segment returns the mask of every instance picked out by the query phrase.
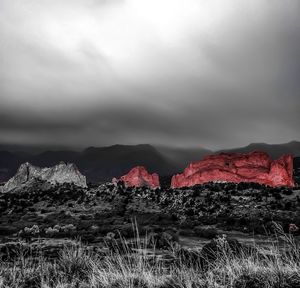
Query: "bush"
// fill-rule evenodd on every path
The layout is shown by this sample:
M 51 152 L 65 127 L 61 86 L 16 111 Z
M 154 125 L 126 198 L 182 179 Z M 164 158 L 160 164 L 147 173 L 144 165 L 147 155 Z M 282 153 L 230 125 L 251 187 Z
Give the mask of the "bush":
M 218 234 L 217 229 L 213 227 L 209 226 L 196 226 L 195 228 L 194 226 L 195 235 L 199 237 L 208 238 L 206 239 L 211 239 L 215 238 Z
M 51 236 L 53 236 L 59 233 L 59 229 L 50 227 L 46 228 L 45 231 L 46 235 Z
M 88 280 L 89 276 L 92 271 L 92 265 L 93 257 L 84 246 L 80 242 L 76 245 L 66 246 L 64 250 L 61 252 L 60 257 L 58 263 L 58 268 L 67 280 L 68 281 L 74 281 L 74 278 L 83 281 Z
M 40 230 L 38 225 L 34 225 L 31 227 L 26 227 L 22 230 L 19 232 L 19 236 L 26 238 L 29 238 L 38 236 L 40 234 Z
M 73 224 L 69 224 L 61 226 L 57 224 L 52 228 L 53 227 L 49 227 L 45 229 L 45 233 L 50 236 L 67 235 L 71 236 L 74 231 L 75 233 L 76 228 Z

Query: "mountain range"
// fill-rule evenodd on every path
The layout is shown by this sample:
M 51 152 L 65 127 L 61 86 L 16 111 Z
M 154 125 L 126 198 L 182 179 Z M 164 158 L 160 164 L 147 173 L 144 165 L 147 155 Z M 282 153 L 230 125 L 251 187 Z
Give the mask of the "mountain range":
M 300 142 L 296 141 L 291 141 L 291 142 L 280 144 L 276 144 L 256 143 L 252 143 L 244 147 L 230 149 L 218 151 L 221 152 L 229 152 L 244 153 L 248 153 L 254 151 L 263 151 L 267 152 L 270 156 L 271 158 L 276 159 L 280 157 L 281 155 L 290 153 L 295 157 L 299 157 L 300 155 Z
M 19 166 L 25 162 L 29 162 L 34 165 L 42 167 L 46 167 L 55 165 L 61 161 L 75 163 L 78 167 L 82 174 L 86 175 L 88 182 L 96 183 L 101 182 L 110 181 L 112 177 L 119 177 L 128 172 L 132 167 L 141 165 L 146 167 L 150 173 L 156 172 L 161 176 L 168 176 L 180 172 L 191 162 L 199 160 L 206 155 L 222 152 L 234 152 L 245 153 L 253 151 L 265 151 L 274 159 L 279 157 L 283 154 L 292 153 L 295 157 L 300 156 L 300 142 L 294 141 L 288 143 L 278 144 L 253 143 L 248 146 L 225 150 L 213 151 L 201 147 L 197 148 L 177 148 L 162 146 L 153 146 L 148 144 L 132 145 L 115 145 L 104 147 L 90 147 L 81 151 L 75 151 L 66 149 L 60 150 L 48 150 L 43 152 L 37 150 L 19 147 L 0 145 L 0 182 L 6 181 L 15 174 Z M 295 163 L 299 164 L 299 159 L 295 158 Z

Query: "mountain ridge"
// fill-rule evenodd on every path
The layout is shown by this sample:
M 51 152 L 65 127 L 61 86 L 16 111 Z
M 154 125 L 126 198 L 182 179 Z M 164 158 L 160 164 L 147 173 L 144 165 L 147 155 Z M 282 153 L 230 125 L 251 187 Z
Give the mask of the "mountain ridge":
M 281 155 L 286 154 L 293 154 L 294 157 L 299 157 L 300 155 L 300 142 L 296 141 L 290 141 L 290 142 L 278 144 L 258 143 L 251 143 L 246 146 L 228 149 L 224 149 L 217 151 L 217 153 L 222 152 L 229 152 L 244 153 L 248 153 L 252 151 L 262 151 L 267 152 L 270 156 L 271 158 L 275 159 L 280 157 Z
M 253 151 L 262 151 L 266 152 L 274 159 L 278 158 L 282 155 L 291 153 L 296 157 L 300 156 L 300 142 L 296 141 L 280 144 L 252 143 L 243 147 L 213 151 L 199 146 L 199 148 L 180 148 L 164 146 L 157 146 L 148 144 L 128 145 L 117 144 L 109 146 L 99 147 L 88 147 L 81 151 L 77 151 L 69 149 L 57 150 L 46 150 L 40 153 L 35 153 L 31 154 L 26 151 L 6 151 L 0 150 L 0 182 L 5 182 L 15 174 L 19 166 L 23 163 L 28 162 L 40 167 L 50 167 L 61 161 L 74 163 L 87 178 L 88 182 L 92 182 L 96 183 L 109 181 L 114 177 L 119 177 L 127 173 L 133 166 L 146 166 L 150 173 L 155 172 L 162 176 L 169 176 L 180 172 L 190 163 L 200 160 L 206 155 L 224 152 L 230 152 L 247 153 Z M 295 163 L 299 163 L 295 157 Z

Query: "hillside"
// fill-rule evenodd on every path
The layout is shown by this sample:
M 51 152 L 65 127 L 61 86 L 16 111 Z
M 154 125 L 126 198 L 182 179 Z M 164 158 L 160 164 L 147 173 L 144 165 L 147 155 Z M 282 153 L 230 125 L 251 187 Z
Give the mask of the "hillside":
M 197 231 L 199 225 L 213 225 L 216 229 L 227 230 L 238 230 L 244 232 L 264 234 L 273 221 L 277 221 L 283 224 L 286 230 L 290 222 L 299 226 L 300 190 L 294 189 L 272 188 L 252 183 L 210 183 L 189 188 L 176 189 L 164 188 L 151 189 L 145 188 L 126 188 L 122 185 L 105 184 L 95 187 L 82 188 L 69 183 L 58 185 L 45 185 L 44 180 L 28 186 L 24 186 L 21 190 L 0 194 L 0 234 L 10 236 L 21 231 L 26 227 L 38 224 L 41 235 L 46 236 L 48 229 L 56 225 L 63 226 L 71 224 L 75 227 L 71 235 L 80 237 L 87 240 L 96 241 L 98 236 L 104 236 L 109 232 L 126 231 L 131 229 L 131 222 L 134 216 L 143 229 L 148 229 L 152 226 L 181 229 L 183 234 L 193 234 L 201 236 L 202 230 Z M 58 238 L 64 233 L 57 233 Z

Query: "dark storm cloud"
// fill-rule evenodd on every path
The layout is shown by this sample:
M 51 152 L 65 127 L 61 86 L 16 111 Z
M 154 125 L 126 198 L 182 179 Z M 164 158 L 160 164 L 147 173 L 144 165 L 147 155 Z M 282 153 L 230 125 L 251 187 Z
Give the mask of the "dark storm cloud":
M 213 149 L 247 144 L 251 142 L 264 142 L 275 143 L 299 140 L 300 110 L 300 5 L 298 1 L 231 1 L 181 0 L 67 1 L 30 1 L 0 0 L 0 142 L 15 144 L 68 145 L 74 147 L 120 143 L 148 143 L 181 146 L 205 146 Z

